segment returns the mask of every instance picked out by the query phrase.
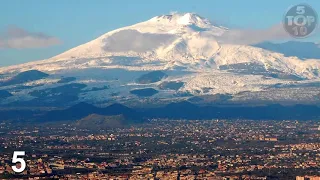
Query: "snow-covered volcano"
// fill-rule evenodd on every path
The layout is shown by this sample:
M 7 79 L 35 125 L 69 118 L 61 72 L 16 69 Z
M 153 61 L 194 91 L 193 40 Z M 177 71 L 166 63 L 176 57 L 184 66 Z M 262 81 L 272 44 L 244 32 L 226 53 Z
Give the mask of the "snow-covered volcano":
M 234 99 L 242 97 L 244 92 L 267 92 L 272 88 L 294 87 L 307 84 L 317 83 L 320 75 L 320 61 L 316 59 L 306 59 L 302 60 L 297 57 L 287 57 L 283 54 L 248 45 L 227 44 L 223 42 L 223 37 L 230 29 L 215 25 L 208 20 L 194 13 L 175 14 L 158 16 L 144 22 L 111 31 L 87 43 L 80 45 L 50 59 L 13 66 L 0 68 L 0 74 L 3 74 L 2 81 L 7 81 L 21 71 L 36 70 L 49 74 L 50 76 L 40 80 L 29 80 L 22 85 L 31 87 L 17 91 L 13 86 L 21 86 L 21 83 L 2 85 L 1 89 L 5 90 L 14 95 L 5 99 L 5 103 L 23 99 L 29 101 L 35 98 L 41 98 L 33 92 L 46 92 L 45 89 L 51 89 L 65 85 L 77 83 L 86 85 L 79 92 L 76 99 L 96 102 L 113 100 L 118 101 L 131 99 L 135 97 L 139 99 L 169 99 L 208 95 L 227 94 Z M 285 96 L 279 95 L 279 99 L 292 99 L 296 94 L 290 95 L 285 91 Z M 75 78 L 71 81 L 60 81 L 67 77 Z

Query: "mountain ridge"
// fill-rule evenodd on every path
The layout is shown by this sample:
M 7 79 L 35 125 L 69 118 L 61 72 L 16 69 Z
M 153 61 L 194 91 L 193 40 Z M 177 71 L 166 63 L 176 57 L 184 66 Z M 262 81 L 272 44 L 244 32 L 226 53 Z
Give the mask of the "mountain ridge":
M 126 107 L 122 105 L 115 105 L 118 106 L 125 107 L 114 112 L 109 109 L 114 105 L 104 108 L 97 107 L 84 103 L 81 106 L 77 105 L 69 107 L 65 109 L 57 110 L 52 110 L 47 112 L 43 112 L 28 110 L 10 110 L 0 111 L 3 116 L 0 118 L 0 122 L 3 121 L 25 122 L 36 123 L 59 122 L 74 122 L 76 123 L 80 121 L 80 125 L 89 123 L 92 121 L 98 123 L 100 122 L 104 124 L 116 120 L 116 125 L 119 126 L 145 122 L 151 119 L 159 119 L 157 118 L 172 119 L 203 120 L 208 119 L 233 119 L 272 120 L 318 120 L 320 117 L 320 107 L 315 105 L 301 105 L 285 106 L 278 104 L 274 104 L 255 106 L 199 106 L 186 101 L 179 101 L 181 102 L 172 103 L 156 108 L 150 108 L 146 107 L 142 109 L 135 109 Z M 91 110 L 86 109 L 88 106 L 93 107 Z M 129 108 L 131 112 L 127 112 Z M 82 120 L 85 123 L 81 123 Z

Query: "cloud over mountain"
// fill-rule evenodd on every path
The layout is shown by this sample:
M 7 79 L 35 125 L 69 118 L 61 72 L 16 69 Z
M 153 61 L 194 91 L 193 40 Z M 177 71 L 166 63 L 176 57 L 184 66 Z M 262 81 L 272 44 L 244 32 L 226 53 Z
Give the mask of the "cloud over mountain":
M 286 40 L 290 39 L 290 37 L 283 27 L 282 24 L 278 24 L 271 27 L 264 29 L 232 29 L 225 32 L 222 36 L 218 38 L 221 42 L 231 44 L 240 44 L 247 45 L 260 43 L 266 41 L 282 40 Z
M 19 49 L 38 48 L 42 48 L 57 45 L 62 43 L 61 40 L 55 37 L 50 36 L 43 33 L 35 32 L 30 32 L 24 29 L 20 28 L 16 26 L 9 26 L 5 31 L 1 32 L 0 33 L 0 49 Z
M 122 30 L 105 39 L 104 41 L 105 43 L 104 49 L 107 51 L 121 52 L 122 51 L 129 51 L 142 52 L 155 49 L 162 45 L 167 45 L 172 42 L 176 38 L 175 35 L 165 34 L 161 34 L 141 33 L 136 30 Z

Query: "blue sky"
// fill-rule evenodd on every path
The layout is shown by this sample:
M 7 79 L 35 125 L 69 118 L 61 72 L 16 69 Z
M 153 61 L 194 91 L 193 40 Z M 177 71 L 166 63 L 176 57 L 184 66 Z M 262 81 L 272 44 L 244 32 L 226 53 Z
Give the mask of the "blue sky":
M 320 14 L 320 0 L 301 1 L 297 0 L 266 0 L 262 1 L 254 0 L 200 0 L 196 1 L 192 0 L 164 0 L 158 1 L 142 0 L 138 1 L 124 0 L 56 0 L 52 1 L 32 0 L 27 1 L 19 0 L 2 0 L 0 8 L 0 32 L 4 31 L 11 26 L 18 27 L 28 32 L 34 33 L 39 32 L 61 40 L 58 44 L 53 38 L 54 46 L 14 49 L 10 48 L 0 49 L 0 66 L 4 66 L 48 58 L 63 52 L 71 48 L 89 41 L 111 30 L 126 26 L 147 20 L 157 15 L 168 14 L 173 11 L 182 12 L 194 12 L 215 22 L 231 28 L 249 28 L 260 29 L 267 28 L 281 22 L 285 12 L 290 6 L 304 2 L 310 5 Z M 319 34 L 315 34 L 304 41 L 320 42 L 320 38 Z

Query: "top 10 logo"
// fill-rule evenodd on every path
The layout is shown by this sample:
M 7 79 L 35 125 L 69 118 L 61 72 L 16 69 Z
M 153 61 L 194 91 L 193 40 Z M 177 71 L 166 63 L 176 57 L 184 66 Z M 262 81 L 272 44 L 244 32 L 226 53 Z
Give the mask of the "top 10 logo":
M 290 8 L 285 14 L 283 21 L 283 25 L 286 31 L 292 36 L 296 38 L 303 38 L 308 36 L 313 32 L 314 32 L 317 27 L 318 21 L 318 17 L 316 11 L 310 6 L 306 4 L 299 4 Z

